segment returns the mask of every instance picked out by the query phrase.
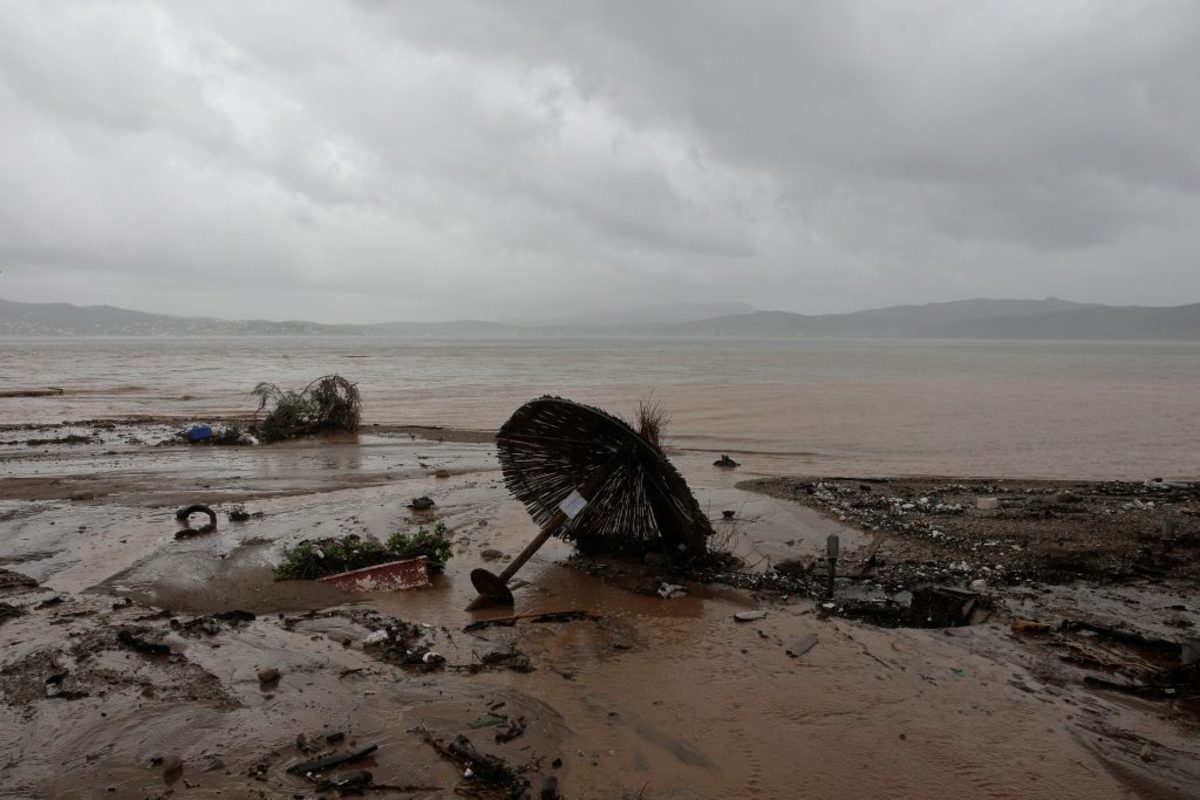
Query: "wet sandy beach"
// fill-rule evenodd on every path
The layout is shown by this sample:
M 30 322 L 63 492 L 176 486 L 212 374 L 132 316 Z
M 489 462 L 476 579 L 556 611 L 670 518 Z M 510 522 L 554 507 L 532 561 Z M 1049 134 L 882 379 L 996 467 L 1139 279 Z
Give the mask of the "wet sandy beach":
M 424 740 L 425 732 L 444 742 L 459 734 L 521 771 L 535 798 L 549 775 L 569 798 L 1002 797 L 1200 797 L 1200 761 L 1194 705 L 1088 688 L 1058 652 L 1010 632 L 1014 616 L 1056 617 L 1085 610 L 1099 621 L 1146 627 L 1168 614 L 1195 624 L 1194 581 L 1161 580 L 1135 586 L 998 586 L 988 592 L 998 608 L 984 624 L 946 628 L 884 628 L 839 616 L 812 597 L 688 583 L 686 596 L 663 600 L 652 592 L 665 575 L 652 566 L 579 561 L 563 543 L 551 542 L 520 574 L 516 613 L 586 611 L 588 618 L 463 630 L 471 621 L 509 614 L 507 610 L 462 611 L 474 594 L 466 574 L 495 549 L 511 557 L 536 531 L 522 508 L 507 495 L 487 435 L 390 428 L 353 438 L 236 448 L 155 446 L 171 425 L 89 426 L 89 444 L 6 445 L 0 487 L 0 567 L 38 582 L 0 591 L 0 602 L 16 610 L 0 623 L 0 797 L 312 797 L 320 787 L 286 769 L 315 755 L 378 744 L 367 758 L 330 774 L 368 768 L 374 780 L 369 797 L 449 797 L 467 786 L 461 771 Z M 750 462 L 734 473 L 715 469 L 709 452 L 686 450 L 672 458 L 750 572 L 821 556 L 827 534 L 838 533 L 847 560 L 870 545 L 871 532 L 786 498 L 737 488 L 738 481 L 772 476 Z M 431 589 L 354 596 L 311 583 L 270 580 L 283 548 L 304 539 L 355 533 L 379 538 L 439 520 L 451 530 L 455 556 Z M 421 642 L 446 658 L 446 667 L 430 672 L 389 663 L 363 641 L 391 619 L 421 625 Z M 175 508 L 195 501 L 212 505 L 221 518 L 215 534 L 176 541 Z M 516 651 L 527 657 L 532 672 L 479 666 L 488 654 Z M 145 652 L 119 638 L 124 629 L 169 647 L 170 655 Z M 5 440 L 67 436 L 75 427 L 39 432 L 5 430 Z M 253 620 L 193 620 L 233 609 L 252 613 Z M 235 503 L 263 516 L 234 524 L 226 514 Z M 405 506 L 420 494 L 437 501 L 430 512 L 412 512 Z M 494 734 L 520 718 L 524 731 L 504 743 Z M 737 622 L 736 611 L 765 610 L 760 620 Z M 788 653 L 811 634 L 817 643 L 797 657 Z M 262 669 L 279 669 L 278 682 L 260 683 Z

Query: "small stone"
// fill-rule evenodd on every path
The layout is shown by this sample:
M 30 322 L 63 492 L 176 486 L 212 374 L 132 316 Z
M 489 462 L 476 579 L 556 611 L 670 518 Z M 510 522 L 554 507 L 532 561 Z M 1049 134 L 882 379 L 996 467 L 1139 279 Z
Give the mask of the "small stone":
M 183 768 L 183 761 L 178 755 L 169 755 L 162 758 L 161 766 L 164 777 L 169 777 L 180 774 Z
M 272 684 L 278 682 L 281 676 L 280 670 L 273 667 L 260 669 L 257 674 L 260 683 L 266 685 Z
M 488 548 L 482 551 L 480 557 L 486 561 L 492 561 L 504 558 L 506 553 L 497 549 Z
M 440 468 L 435 471 L 434 476 L 437 478 L 449 478 L 450 474 L 449 470 L 444 468 Z
M 758 620 L 764 618 L 767 614 L 767 612 L 762 610 L 754 610 L 750 611 L 738 612 L 734 614 L 734 620 L 741 622 L 746 622 Z

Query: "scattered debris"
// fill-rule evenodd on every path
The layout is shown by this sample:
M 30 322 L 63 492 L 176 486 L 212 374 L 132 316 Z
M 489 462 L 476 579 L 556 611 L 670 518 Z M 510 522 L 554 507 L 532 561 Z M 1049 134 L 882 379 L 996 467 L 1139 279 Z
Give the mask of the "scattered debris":
M 555 612 L 536 612 L 474 621 L 468 624 L 463 628 L 464 632 L 472 632 L 493 626 L 512 627 L 520 620 L 526 620 L 532 623 L 560 623 L 581 620 L 596 620 L 598 617 L 583 610 L 567 610 Z
M 1192 484 L 1186 482 L 1173 480 L 1166 480 L 1160 477 L 1156 477 L 1145 481 L 1143 484 L 1146 488 L 1157 491 L 1169 491 L 1173 489 L 1192 489 Z
M 23 443 L 27 446 L 32 447 L 36 447 L 48 445 L 61 445 L 92 444 L 100 442 L 100 437 L 76 434 L 70 434 L 62 437 L 52 438 L 36 438 L 25 440 Z
M 949 627 L 976 624 L 984 621 L 990 616 L 990 612 L 982 601 L 981 596 L 975 592 L 944 586 L 917 587 L 913 592 L 910 613 L 913 621 L 927 623 L 922 627 Z
M 322 779 L 317 784 L 318 791 L 336 790 L 343 794 L 352 793 L 361 795 L 361 790 L 371 786 L 374 780 L 373 774 L 366 770 L 356 770 L 339 774 L 335 778 Z
M 140 628 L 122 628 L 117 635 L 117 641 L 122 645 L 130 649 L 149 655 L 159 656 L 169 655 L 171 651 L 169 646 L 160 641 L 147 637 L 147 630 Z
M 425 557 L 428 572 L 441 572 L 453 552 L 444 522 L 439 521 L 431 532 L 422 527 L 414 534 L 395 533 L 384 543 L 351 534 L 343 537 L 305 540 L 284 552 L 285 561 L 273 569 L 275 580 L 303 579 L 310 580 L 418 558 Z
M 177 521 L 183 522 L 186 526 L 175 533 L 175 539 L 184 539 L 217 531 L 217 515 L 212 509 L 205 505 L 195 504 L 178 510 L 175 516 Z M 190 527 L 190 516 L 196 513 L 202 513 L 208 516 L 209 522 L 202 527 L 194 529 Z
M 528 796 L 529 784 L 501 758 L 491 755 L 481 754 L 466 736 L 459 734 L 447 745 L 438 740 L 422 723 L 421 730 L 423 739 L 444 758 L 457 765 L 462 772 L 465 780 L 472 789 L 493 792 L 491 796 L 514 799 Z
M 1059 627 L 1064 631 L 1087 631 L 1103 638 L 1149 651 L 1170 654 L 1179 653 L 1181 649 L 1179 643 L 1156 638 L 1147 637 L 1143 635 L 1085 621 L 1071 620 L 1063 620 Z
M 1200 503 L 1200 486 L 1176 481 L 1082 483 L 1078 482 L 979 480 L 955 482 L 931 478 L 862 479 L 844 478 L 826 479 L 768 478 L 739 485 L 816 508 L 873 536 L 886 535 L 887 563 L 875 558 L 873 582 L 892 594 L 926 583 L 969 585 L 973 580 L 984 580 L 990 591 L 1032 580 L 1053 583 L 1073 582 L 1083 577 L 1133 581 L 1142 577 L 1193 580 L 1200 577 L 1200 563 L 1189 554 L 1200 544 L 1200 519 L 1187 513 Z
M 480 664 L 484 667 L 510 670 L 516 672 L 525 673 L 532 672 L 534 668 L 529 657 L 518 650 L 515 645 L 504 651 L 490 651 L 480 658 Z M 475 665 L 467 665 L 467 671 L 474 672 L 480 671 Z
M 679 597 L 683 597 L 687 595 L 686 586 L 664 582 L 657 589 L 658 596 L 664 599 L 673 599 Z
M 804 655 L 814 647 L 818 642 L 818 636 L 814 633 L 809 633 L 804 635 L 793 644 L 786 648 L 785 652 L 790 656 L 794 658 L 798 658 Z
M 253 621 L 256 617 L 253 613 L 240 610 L 231 611 L 199 616 L 183 621 L 172 617 L 168 623 L 173 630 L 185 635 L 203 634 L 209 636 L 217 635 L 222 629 L 220 623 L 225 622 L 234 627 L 245 622 Z
M 525 403 L 501 426 L 496 438 L 497 454 L 507 487 L 543 528 L 534 542 L 539 543 L 553 535 L 575 544 L 583 552 L 641 556 L 650 551 L 671 552 L 698 559 L 706 555 L 713 526 L 678 470 L 670 462 L 659 444 L 667 419 L 662 406 L 644 402 L 634 425 L 597 408 L 558 397 L 544 396 Z M 510 578 L 531 550 L 530 546 L 509 565 L 503 578 Z
M 0 398 L 32 398 L 54 396 L 59 396 L 64 394 L 64 389 L 60 387 L 48 387 L 44 389 L 22 389 L 0 390 Z
M 419 556 L 415 558 L 395 561 L 318 578 L 318 582 L 325 583 L 352 592 L 394 591 L 426 588 L 432 585 L 429 578 L 428 560 L 426 556 Z
M 980 624 L 990 617 L 992 605 L 990 600 L 974 592 L 949 586 L 923 585 L 911 589 L 911 602 L 905 603 L 892 599 L 849 599 L 823 604 L 823 613 L 864 621 L 884 627 L 943 628 Z
M 379 749 L 379 745 L 370 745 L 362 748 L 344 753 L 325 756 L 296 764 L 288 768 L 286 772 L 299 775 L 314 775 L 345 764 L 355 763 L 364 759 L 373 754 Z
M 213 428 L 209 425 L 193 425 L 187 432 L 187 438 L 190 443 L 197 443 L 209 441 L 213 440 Z
M 360 394 L 357 385 L 336 374 L 318 378 L 300 391 L 284 390 L 274 384 L 264 382 L 257 385 L 251 394 L 259 399 L 259 413 L 273 404 L 272 408 L 258 427 L 264 441 L 272 442 L 320 433 L 337 431 L 354 432 L 359 428 L 362 410 Z
M 0 568 L 0 590 L 4 590 L 16 588 L 33 588 L 39 585 L 37 580 L 29 576 L 2 568 Z
M 527 726 L 524 716 L 520 716 L 515 720 L 508 720 L 507 724 L 502 728 L 496 731 L 494 738 L 497 743 L 506 743 L 513 740 L 524 734 Z
M 247 511 L 244 506 L 239 504 L 232 507 L 227 513 L 227 515 L 230 521 L 239 523 L 248 521 L 251 519 L 259 519 L 264 517 L 264 513 L 260 511 L 254 512 Z

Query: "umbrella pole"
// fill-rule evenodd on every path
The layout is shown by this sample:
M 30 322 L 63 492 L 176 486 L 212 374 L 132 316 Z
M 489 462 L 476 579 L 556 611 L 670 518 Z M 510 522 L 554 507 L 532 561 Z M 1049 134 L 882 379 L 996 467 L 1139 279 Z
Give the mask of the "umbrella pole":
M 501 584 L 505 584 L 570 517 L 561 509 L 544 524 L 538 534 L 510 563 L 497 577 Z M 590 502 L 595 493 L 617 468 L 618 462 L 614 459 L 596 470 L 577 491 L 585 500 Z M 465 608 L 470 612 L 488 604 L 494 599 L 482 593 Z

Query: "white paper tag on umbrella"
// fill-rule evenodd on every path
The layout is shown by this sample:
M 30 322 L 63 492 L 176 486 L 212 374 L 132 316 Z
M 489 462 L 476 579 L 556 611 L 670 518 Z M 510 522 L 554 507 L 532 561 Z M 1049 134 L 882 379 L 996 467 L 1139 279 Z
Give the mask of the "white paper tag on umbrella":
M 574 520 L 587 504 L 587 500 L 575 489 L 560 503 L 559 508 L 569 519 Z

